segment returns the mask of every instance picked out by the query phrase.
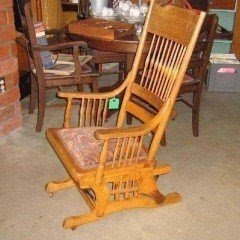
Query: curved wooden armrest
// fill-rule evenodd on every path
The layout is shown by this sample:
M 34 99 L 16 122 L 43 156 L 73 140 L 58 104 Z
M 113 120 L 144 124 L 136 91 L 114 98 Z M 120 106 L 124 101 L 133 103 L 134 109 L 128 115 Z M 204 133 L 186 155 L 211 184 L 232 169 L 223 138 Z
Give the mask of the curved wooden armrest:
M 61 43 L 50 45 L 38 45 L 40 44 L 33 46 L 32 45 L 32 49 L 36 51 L 51 51 L 65 49 L 67 48 L 82 47 L 86 48 L 88 46 L 86 42 L 80 41 L 72 41 L 74 42 Z
M 68 32 L 66 28 L 63 28 L 59 29 L 51 29 L 47 30 L 46 28 L 45 33 L 47 35 L 58 35 L 67 34 Z
M 141 136 L 147 133 L 146 129 L 142 126 L 137 127 L 135 126 L 131 127 L 123 128 L 115 128 L 103 129 L 99 129 L 94 132 L 94 135 L 97 139 L 102 140 L 108 140 L 110 139 L 121 138 L 136 137 Z
M 127 77 L 125 80 L 119 87 L 112 91 L 100 93 L 92 93 L 78 92 L 74 93 L 70 92 L 58 92 L 58 97 L 66 98 L 71 99 L 106 99 L 114 97 L 123 91 L 126 87 L 128 83 L 131 76 L 131 72 L 129 72 Z

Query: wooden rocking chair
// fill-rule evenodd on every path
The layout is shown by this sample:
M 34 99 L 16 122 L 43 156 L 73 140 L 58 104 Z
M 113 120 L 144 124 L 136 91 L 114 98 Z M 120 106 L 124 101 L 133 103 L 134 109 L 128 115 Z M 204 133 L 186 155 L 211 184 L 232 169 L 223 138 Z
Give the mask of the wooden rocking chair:
M 168 173 L 171 169 L 168 165 L 156 166 L 155 155 L 158 149 L 160 140 L 163 134 L 184 76 L 205 15 L 205 13 L 198 13 L 173 6 L 160 7 L 152 0 L 132 69 L 121 86 L 114 91 L 106 93 L 72 93 L 60 92 L 59 96 L 67 99 L 67 107 L 65 116 L 64 129 L 48 129 L 46 136 L 69 174 L 70 178 L 60 182 L 49 182 L 46 186 L 46 191 L 51 194 L 59 190 L 75 186 L 79 191 L 91 210 L 91 212 L 80 216 L 74 216 L 66 218 L 63 224 L 64 228 L 74 229 L 79 225 L 99 219 L 111 213 L 125 209 L 144 207 L 156 207 L 177 202 L 181 200 L 179 193 L 171 193 L 165 196 L 157 189 L 156 176 Z M 108 106 L 115 96 L 125 90 L 125 93 L 115 128 L 104 128 L 105 119 Z M 152 34 L 152 42 L 145 65 L 142 77 L 140 81 L 136 79 L 139 64 L 147 34 Z M 79 122 L 79 127 L 71 128 L 72 99 L 81 99 Z M 154 115 L 141 106 L 131 100 L 133 95 L 143 99 L 146 103 L 151 105 L 159 111 Z M 123 124 L 128 111 L 144 123 L 136 126 L 126 127 Z M 153 133 L 153 137 L 149 144 L 145 145 L 151 131 Z

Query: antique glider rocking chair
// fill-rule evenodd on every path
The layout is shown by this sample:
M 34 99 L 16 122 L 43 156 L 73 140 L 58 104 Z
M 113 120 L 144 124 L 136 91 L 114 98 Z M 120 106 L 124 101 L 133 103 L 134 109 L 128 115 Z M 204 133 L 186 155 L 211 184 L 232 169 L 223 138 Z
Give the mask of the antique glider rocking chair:
M 75 186 L 79 191 L 91 210 L 91 212 L 80 216 L 74 216 L 66 218 L 63 224 L 64 228 L 74 229 L 79 225 L 99 219 L 111 213 L 125 209 L 144 207 L 154 207 L 177 202 L 182 198 L 177 192 L 164 195 L 157 189 L 156 176 L 168 173 L 171 169 L 168 165 L 156 166 L 155 155 L 158 149 L 160 140 L 167 124 L 170 115 L 199 33 L 205 14 L 201 12 L 196 12 L 172 6 L 161 7 L 152 0 L 132 69 L 121 86 L 114 91 L 103 93 L 74 93 L 60 92 L 59 96 L 64 98 L 68 101 L 65 117 L 64 127 L 60 129 L 47 129 L 47 138 L 65 167 L 70 177 L 66 181 L 56 182 L 49 182 L 46 186 L 46 191 L 50 194 L 63 189 Z M 125 92 L 115 129 L 104 127 L 107 109 L 114 97 L 125 90 Z M 137 71 L 147 34 L 152 34 L 152 41 L 146 61 L 141 80 L 136 80 Z M 72 117 L 72 99 L 81 99 L 81 104 L 79 112 L 79 126 L 75 128 L 71 127 Z M 159 111 L 154 115 L 141 106 L 131 100 L 133 95 L 144 100 Z M 138 118 L 142 123 L 136 126 L 125 127 L 124 124 L 127 111 Z M 153 135 L 149 144 L 145 144 L 151 131 Z

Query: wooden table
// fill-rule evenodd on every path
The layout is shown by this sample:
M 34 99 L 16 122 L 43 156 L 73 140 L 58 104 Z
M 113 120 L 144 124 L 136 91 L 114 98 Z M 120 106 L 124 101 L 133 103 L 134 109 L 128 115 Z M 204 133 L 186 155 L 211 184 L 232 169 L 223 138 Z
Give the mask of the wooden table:
M 125 53 L 127 56 L 127 71 L 130 71 L 131 69 L 134 58 L 138 45 L 139 41 L 137 37 L 135 35 L 131 35 L 118 39 L 112 40 L 99 37 L 95 37 L 85 36 L 77 34 L 74 32 L 70 32 L 71 34 L 71 38 L 74 40 L 82 40 L 86 42 L 90 48 L 104 51 L 121 53 Z M 148 52 L 150 45 L 150 41 L 151 37 L 149 35 L 148 39 L 149 39 L 146 44 L 143 53 L 146 53 L 143 55 L 143 59 L 146 59 L 144 58 Z

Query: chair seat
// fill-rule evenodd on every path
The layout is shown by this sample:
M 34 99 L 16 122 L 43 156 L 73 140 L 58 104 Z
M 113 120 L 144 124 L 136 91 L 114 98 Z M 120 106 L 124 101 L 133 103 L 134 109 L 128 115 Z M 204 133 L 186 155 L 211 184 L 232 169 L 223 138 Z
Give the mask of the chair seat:
M 182 85 L 185 85 L 192 84 L 190 85 L 200 83 L 200 80 L 191 76 L 187 74 L 186 73 L 183 79 Z
M 50 130 L 55 131 L 61 146 L 65 148 L 70 153 L 73 163 L 77 169 L 84 169 L 84 170 L 96 168 L 98 164 L 98 162 L 103 145 L 103 141 L 99 140 L 94 137 L 94 132 L 100 127 L 86 127 L 82 128 L 58 129 L 52 129 Z M 107 156 L 107 160 L 106 162 L 109 166 L 113 157 L 114 151 L 117 141 L 115 139 L 110 142 L 108 146 Z M 147 155 L 144 149 L 142 149 L 139 154 L 138 161 L 145 160 Z
M 99 77 L 99 73 L 97 73 L 94 67 L 89 64 L 84 64 L 82 67 L 82 72 L 81 77 L 80 79 L 76 81 L 74 72 L 68 75 L 59 73 L 59 74 L 56 73 L 44 72 L 44 77 L 46 81 L 46 85 L 47 87 L 57 86 L 62 85 L 60 86 L 75 84 L 87 83 L 91 83 L 92 82 L 92 78 L 97 77 L 95 78 Z M 35 76 L 36 76 L 36 68 L 35 70 L 33 66 L 32 69 L 32 71 Z M 72 78 L 72 82 L 71 80 Z

